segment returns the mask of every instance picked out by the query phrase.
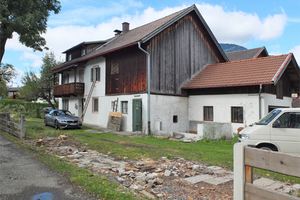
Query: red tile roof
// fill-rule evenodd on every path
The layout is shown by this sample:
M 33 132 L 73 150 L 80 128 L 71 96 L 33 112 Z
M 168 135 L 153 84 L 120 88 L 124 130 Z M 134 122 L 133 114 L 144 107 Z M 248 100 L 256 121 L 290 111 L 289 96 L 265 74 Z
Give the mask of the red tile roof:
M 206 66 L 206 68 L 204 69 L 185 85 L 181 88 L 184 89 L 211 88 L 218 87 L 222 87 L 245 86 L 249 85 L 270 84 L 274 84 L 280 76 L 284 68 L 288 65 L 287 61 L 291 58 L 292 54 L 288 54 L 277 56 L 272 56 L 252 59 L 222 63 L 215 64 Z

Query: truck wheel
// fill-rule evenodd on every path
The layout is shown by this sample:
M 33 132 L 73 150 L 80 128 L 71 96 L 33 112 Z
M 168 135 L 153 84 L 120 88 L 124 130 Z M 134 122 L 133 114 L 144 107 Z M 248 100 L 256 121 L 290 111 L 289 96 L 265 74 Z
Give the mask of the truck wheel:
M 267 147 L 263 146 L 265 147 L 260 147 L 261 150 L 266 150 L 273 151 L 271 148 Z

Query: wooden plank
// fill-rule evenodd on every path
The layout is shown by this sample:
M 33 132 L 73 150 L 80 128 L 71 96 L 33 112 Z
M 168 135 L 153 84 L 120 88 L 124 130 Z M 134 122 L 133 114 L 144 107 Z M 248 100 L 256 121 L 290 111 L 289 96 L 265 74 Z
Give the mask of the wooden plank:
M 299 200 L 299 198 L 289 195 L 280 193 L 266 188 L 262 189 L 262 188 L 249 183 L 245 183 L 245 200 L 281 200 L 285 199 L 286 200 Z
M 280 173 L 283 174 L 298 177 L 300 177 L 300 157 L 298 156 L 294 156 L 277 152 L 275 152 L 263 150 L 247 147 L 245 147 L 245 165 L 267 170 Z
M 249 183 L 253 183 L 253 168 L 250 166 L 246 166 L 245 175 L 245 181 Z
M 122 117 L 122 113 L 120 112 L 109 112 L 109 116 L 118 117 Z

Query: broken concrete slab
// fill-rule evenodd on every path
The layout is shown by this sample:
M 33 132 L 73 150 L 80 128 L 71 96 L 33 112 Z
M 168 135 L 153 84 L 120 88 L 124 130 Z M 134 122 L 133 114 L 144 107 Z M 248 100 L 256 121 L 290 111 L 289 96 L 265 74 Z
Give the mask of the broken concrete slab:
M 230 178 L 218 177 L 213 178 L 204 180 L 204 182 L 209 183 L 215 185 L 217 185 L 225 183 L 229 181 L 230 181 L 234 180 Z
M 206 175 L 200 175 L 192 177 L 186 178 L 184 180 L 192 184 L 195 184 L 205 180 L 210 179 L 213 177 L 210 175 L 204 174 Z
M 252 183 L 255 185 L 262 186 L 260 187 L 265 187 L 270 186 L 270 185 L 275 183 L 276 181 L 266 178 L 261 178 L 256 180 Z

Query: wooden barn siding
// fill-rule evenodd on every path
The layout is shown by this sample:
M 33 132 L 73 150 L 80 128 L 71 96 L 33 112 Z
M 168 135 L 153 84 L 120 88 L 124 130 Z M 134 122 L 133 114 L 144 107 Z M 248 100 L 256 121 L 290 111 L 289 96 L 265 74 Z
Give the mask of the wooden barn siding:
M 206 41 L 206 39 L 201 32 L 203 28 L 198 26 L 199 22 L 195 21 L 192 15 L 188 15 L 152 39 L 149 43 L 147 50 L 151 56 L 151 92 L 156 93 L 182 95 L 181 87 L 204 68 L 208 64 L 213 64 L 218 62 L 210 47 L 210 41 Z
M 138 49 L 137 44 L 136 47 L 130 47 L 123 50 L 112 53 L 106 56 L 106 94 L 134 93 L 146 91 L 147 84 L 146 69 L 146 55 L 142 51 Z M 112 59 L 119 63 L 119 73 L 114 75 L 111 74 L 111 67 Z

